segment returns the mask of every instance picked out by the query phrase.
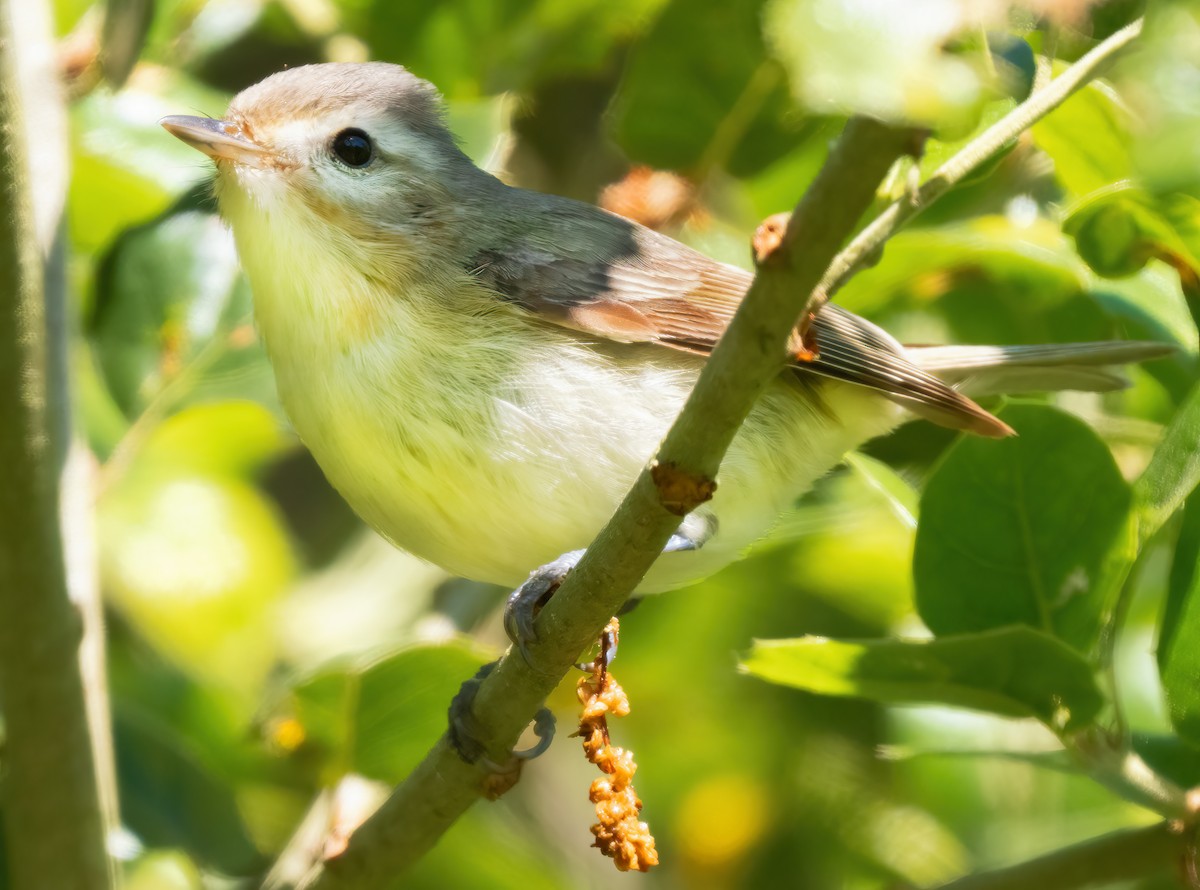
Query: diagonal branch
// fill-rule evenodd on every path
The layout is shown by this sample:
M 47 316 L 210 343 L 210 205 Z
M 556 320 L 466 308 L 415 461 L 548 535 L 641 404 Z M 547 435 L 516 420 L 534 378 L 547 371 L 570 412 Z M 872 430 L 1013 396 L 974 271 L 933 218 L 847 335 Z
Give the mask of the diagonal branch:
M 897 201 L 841 254 L 834 255 L 872 199 L 877 185 L 894 161 L 915 147 L 915 132 L 856 117 L 850 121 L 821 172 L 795 210 L 779 248 L 766 257 L 732 324 L 702 371 L 698 383 L 651 465 L 642 472 L 619 508 L 537 620 L 538 642 L 532 647 L 536 669 L 510 650 L 481 684 L 472 711 L 491 760 L 502 763 L 537 709 L 633 591 L 685 514 L 709 496 L 723 455 L 759 394 L 780 370 L 790 332 L 826 289 L 836 289 L 865 258 L 916 212 Z M 310 890 L 354 890 L 382 886 L 423 855 L 480 795 L 485 769 L 463 762 L 444 735 L 420 764 L 352 838 L 346 851 L 304 882 Z M 1100 65 L 1137 35 L 1137 24 L 1115 35 L 988 131 L 1004 138 L 973 142 L 938 172 L 941 180 L 918 195 L 922 209 L 1099 73 Z

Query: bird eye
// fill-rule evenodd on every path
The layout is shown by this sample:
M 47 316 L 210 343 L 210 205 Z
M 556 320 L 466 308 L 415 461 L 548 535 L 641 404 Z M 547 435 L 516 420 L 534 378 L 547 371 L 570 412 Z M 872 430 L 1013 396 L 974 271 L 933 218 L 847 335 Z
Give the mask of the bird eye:
M 366 166 L 371 160 L 373 156 L 373 148 L 372 143 L 368 135 L 360 129 L 350 128 L 340 132 L 333 138 L 332 149 L 337 158 L 351 168 L 360 168 Z

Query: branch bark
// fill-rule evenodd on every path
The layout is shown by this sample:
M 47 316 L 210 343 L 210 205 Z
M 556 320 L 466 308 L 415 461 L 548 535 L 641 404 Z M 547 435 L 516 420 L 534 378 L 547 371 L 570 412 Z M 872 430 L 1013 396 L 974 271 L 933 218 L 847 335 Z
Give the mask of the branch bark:
M 840 253 L 834 254 L 874 196 L 875 188 L 896 158 L 913 148 L 915 133 L 859 118 L 851 119 L 824 167 L 793 213 L 780 246 L 764 261 L 731 326 L 705 366 L 696 387 L 651 464 L 641 473 L 619 509 L 538 618 L 533 668 L 510 650 L 478 688 L 473 713 L 489 758 L 502 763 L 537 709 L 629 596 L 679 523 L 680 486 L 700 503 L 713 482 L 726 449 L 763 388 L 779 372 L 791 330 L 817 300 L 836 289 L 898 228 L 1099 73 L 1105 62 L 1139 33 L 1139 22 L 1111 37 L 948 162 L 912 200 L 898 201 Z M 353 836 L 345 853 L 326 863 L 302 884 L 310 890 L 353 890 L 382 886 L 422 856 L 479 796 L 485 770 L 462 761 L 444 735 L 410 776 Z
M 0 466 L 5 477 L 0 487 L 0 701 L 4 707 L 5 775 L 0 786 L 10 885 L 15 890 L 49 887 L 77 890 L 112 887 L 112 872 L 105 851 L 105 830 L 80 663 L 81 619 L 69 598 L 60 519 L 61 476 L 67 456 L 68 435 L 65 362 L 65 296 L 60 254 L 46 249 L 58 224 L 50 201 L 34 202 L 34 187 L 53 192 L 54 183 L 31 175 L 27 150 L 28 79 L 19 76 L 17 55 L 47 46 L 50 33 L 31 33 L 30 23 L 45 6 L 0 0 L 0 296 Z M 40 133 L 52 150 L 54 133 Z M 46 173 L 51 180 L 62 176 L 62 170 Z
M 1078 890 L 1147 877 L 1175 869 L 1184 874 L 1187 864 L 1195 859 L 1194 830 L 1183 828 L 1179 823 L 1163 822 L 1149 827 L 1115 832 L 1052 852 L 1044 856 L 1013 866 L 963 877 L 940 886 L 936 890 L 1025 890 L 1029 888 L 1054 888 L 1058 890 Z

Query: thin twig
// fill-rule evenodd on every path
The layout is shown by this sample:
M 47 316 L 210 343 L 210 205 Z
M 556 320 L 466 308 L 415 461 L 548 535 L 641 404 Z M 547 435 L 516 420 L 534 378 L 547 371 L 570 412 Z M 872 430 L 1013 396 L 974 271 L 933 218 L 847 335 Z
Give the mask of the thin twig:
M 880 247 L 903 226 L 980 166 L 1100 74 L 1116 54 L 1127 46 L 1141 33 L 1142 23 L 1140 19 L 1113 34 L 1082 57 L 1068 69 L 978 136 L 936 170 L 915 194 L 895 201 L 853 239 L 834 261 L 821 283 L 821 288 L 830 296 L 840 289 L 864 261 L 876 254 Z
M 1057 51 L 1058 35 L 1058 27 L 1052 23 L 1048 23 L 1043 31 L 1042 50 L 1036 61 L 1035 75 L 1032 87 L 1033 91 L 1037 92 L 1046 88 L 1052 80 L 1054 63 Z

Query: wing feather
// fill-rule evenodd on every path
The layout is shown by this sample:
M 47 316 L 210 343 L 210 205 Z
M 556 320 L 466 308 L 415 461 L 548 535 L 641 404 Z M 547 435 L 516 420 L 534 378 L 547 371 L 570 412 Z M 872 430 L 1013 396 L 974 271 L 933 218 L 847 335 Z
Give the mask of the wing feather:
M 613 220 L 631 228 L 632 248 L 611 259 L 562 248 L 537 247 L 522 239 L 480 250 L 467 265 L 468 272 L 502 298 L 542 318 L 585 333 L 620 342 L 652 342 L 693 353 L 708 354 L 724 332 L 753 278 L 747 271 L 715 261 L 667 237 L 612 216 Z M 965 396 L 912 362 L 900 344 L 878 327 L 836 305 L 826 305 L 817 315 L 811 328 L 820 354 L 814 361 L 796 362 L 795 371 L 844 381 L 874 389 L 939 424 L 991 436 L 1011 435 L 1011 429 Z

